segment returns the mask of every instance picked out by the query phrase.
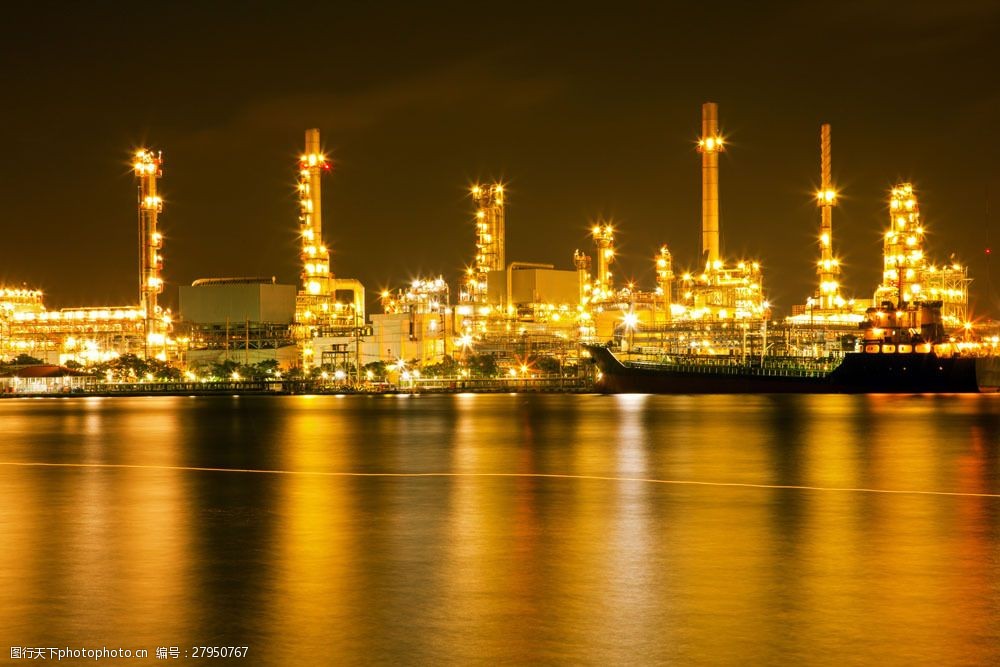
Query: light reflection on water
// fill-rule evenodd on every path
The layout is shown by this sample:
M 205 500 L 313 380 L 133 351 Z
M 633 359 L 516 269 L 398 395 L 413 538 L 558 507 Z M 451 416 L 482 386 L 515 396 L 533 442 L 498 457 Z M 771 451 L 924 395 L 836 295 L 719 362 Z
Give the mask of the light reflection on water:
M 782 661 L 996 664 L 1000 656 L 1000 399 L 988 396 L 463 396 L 156 398 L 0 401 L 0 651 L 6 646 L 132 646 L 251 645 L 252 665 L 382 662 L 771 663 Z M 325 474 L 261 474 L 196 470 L 192 468 L 247 469 Z M 888 494 L 843 489 L 942 492 L 958 495 Z M 641 480 L 754 485 L 758 487 L 667 484 Z M 97 467 L 17 466 L 12 463 L 89 464 Z M 451 476 L 381 476 L 388 473 L 447 474 Z

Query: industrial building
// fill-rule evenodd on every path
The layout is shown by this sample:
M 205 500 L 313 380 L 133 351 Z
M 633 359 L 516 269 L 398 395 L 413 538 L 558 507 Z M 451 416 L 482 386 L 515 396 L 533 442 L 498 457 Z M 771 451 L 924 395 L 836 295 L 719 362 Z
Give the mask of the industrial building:
M 221 278 L 196 280 L 189 286 L 181 286 L 179 290 L 179 325 L 184 327 L 188 342 L 185 361 L 188 367 L 196 368 L 203 367 L 226 360 L 234 360 L 247 366 L 269 359 L 277 360 L 282 368 L 296 366 L 299 356 L 291 328 L 294 321 L 296 304 L 296 286 L 280 284 L 273 278 Z
M 603 220 L 592 226 L 593 255 L 575 250 L 572 270 L 557 270 L 553 266 L 507 261 L 504 247 L 507 197 L 502 184 L 476 185 L 470 190 L 475 207 L 473 260 L 460 284 L 454 305 L 443 279 L 415 281 L 410 287 L 382 295 L 383 314 L 372 316 L 373 338 L 364 344 L 364 358 L 426 362 L 451 354 L 489 351 L 508 359 L 510 350 L 524 350 L 526 338 L 553 340 L 563 358 L 575 356 L 579 341 L 627 339 L 627 345 L 669 347 L 673 353 L 734 353 L 734 349 L 763 351 L 772 344 L 788 353 L 825 354 L 848 343 L 871 300 L 843 297 L 839 263 L 834 253 L 832 211 L 837 196 L 831 178 L 830 125 L 821 127 L 821 187 L 817 195 L 820 217 L 817 291 L 787 319 L 786 329 L 772 329 L 771 335 L 780 334 L 780 342 L 769 343 L 767 325 L 772 313 L 765 292 L 761 264 L 751 258 L 727 263 L 720 246 L 719 155 L 728 148 L 719 127 L 717 104 L 702 105 L 701 135 L 698 141 L 702 172 L 702 271 L 675 275 L 672 254 L 665 244 L 653 258 L 657 284 L 651 289 L 616 282 L 612 270 L 616 257 L 614 223 Z M 896 246 L 886 247 L 886 282 L 876 295 L 876 301 L 891 289 L 898 292 L 899 276 L 910 284 L 906 299 L 934 298 L 946 301 L 947 321 L 955 325 L 965 320 L 966 276 L 956 268 L 924 266 L 920 234 L 915 241 L 896 233 L 885 242 L 910 244 L 905 258 Z M 916 206 L 901 200 L 896 207 Z
M 0 357 L 24 353 L 48 363 L 61 364 L 72 361 L 82 364 L 98 363 L 123 354 L 133 354 L 178 362 L 177 343 L 171 336 L 172 314 L 158 304 L 158 297 L 163 288 L 161 251 L 163 239 L 158 227 L 158 217 L 162 209 L 162 198 L 158 195 L 157 182 L 162 175 L 163 154 L 140 148 L 133 156 L 133 172 L 138 180 L 139 248 L 140 253 L 138 305 L 76 307 L 48 310 L 44 305 L 42 292 L 38 290 L 0 288 Z
M 329 247 L 324 236 L 322 208 L 322 177 L 333 169 L 322 149 L 318 128 L 305 131 L 305 148 L 298 161 L 297 178 L 299 236 L 300 282 L 298 286 L 279 284 L 275 278 L 217 278 L 196 280 L 191 286 L 181 286 L 179 295 L 182 326 L 186 334 L 186 363 L 190 366 L 205 366 L 225 360 L 233 360 L 248 365 L 271 359 L 277 360 L 282 370 L 297 368 L 310 372 L 351 358 L 356 369 L 361 336 L 365 331 L 365 289 L 358 280 L 335 277 L 331 264 Z
M 305 130 L 305 148 L 297 163 L 299 285 L 279 284 L 275 278 L 207 278 L 179 288 L 179 320 L 159 304 L 164 282 L 160 215 L 163 209 L 158 182 L 163 172 L 163 154 L 142 148 L 134 153 L 133 170 L 138 182 L 139 254 L 138 304 L 48 310 L 40 290 L 0 287 L 0 358 L 24 353 L 54 364 L 74 361 L 88 365 L 128 353 L 196 367 L 232 360 L 245 365 L 275 359 L 283 370 L 298 368 L 307 373 L 336 369 L 360 381 L 364 366 L 373 362 L 426 365 L 488 353 L 505 365 L 522 368 L 526 358 L 545 355 L 569 364 L 579 357 L 579 343 L 616 338 L 634 347 L 704 354 L 767 349 L 770 305 L 765 296 L 762 264 L 752 259 L 727 261 L 720 246 L 719 155 L 728 149 L 719 127 L 717 104 L 703 104 L 698 145 L 702 174 L 700 271 L 677 274 L 667 244 L 651 255 L 656 283 L 646 288 L 614 279 L 616 228 L 611 220 L 598 220 L 591 230 L 593 250 L 573 252 L 571 268 L 508 259 L 506 246 L 507 194 L 502 183 L 477 184 L 471 187 L 473 259 L 453 291 L 444 277 L 422 278 L 380 296 L 381 313 L 365 314 L 365 287 L 357 280 L 335 276 L 323 227 L 322 179 L 333 167 L 321 148 L 319 129 Z M 903 310 L 927 301 L 943 301 L 943 325 L 954 328 L 967 322 L 968 270 L 956 262 L 937 264 L 926 257 L 919 207 L 913 185 L 901 184 L 891 190 L 889 228 L 884 235 L 883 280 L 874 292 L 874 304 L 890 303 Z M 830 125 L 821 126 L 817 288 L 783 325 L 781 348 L 819 354 L 841 344 L 871 301 L 844 298 L 831 221 L 837 194 L 831 178 Z
M 874 293 L 875 306 L 887 302 L 902 310 L 911 304 L 942 301 L 941 313 L 944 326 L 951 329 L 959 327 L 968 321 L 968 269 L 957 262 L 938 264 L 931 261 L 925 251 L 925 230 L 921 220 L 918 199 L 911 183 L 902 183 L 891 189 L 889 204 L 890 225 L 883 238 L 883 280 Z
M 352 342 L 356 359 L 359 353 L 357 341 L 365 325 L 365 289 L 357 279 L 336 279 L 330 265 L 330 253 L 323 235 L 321 186 L 323 175 L 331 170 L 331 165 L 321 148 L 319 129 L 308 129 L 305 133 L 305 151 L 300 157 L 298 171 L 300 258 L 302 263 L 300 288 L 297 294 L 294 322 L 294 334 L 301 356 L 301 364 L 306 370 L 322 366 L 322 353 L 332 348 L 341 349 L 345 339 Z M 350 300 L 339 299 L 339 295 L 346 292 L 351 294 Z
M 847 330 L 853 329 L 865 319 L 865 311 L 872 303 L 866 299 L 845 298 L 842 294 L 842 286 L 840 280 L 841 268 L 839 260 L 834 253 L 834 241 L 832 217 L 838 194 L 832 182 L 831 167 L 831 125 L 822 124 L 820 136 L 820 187 L 816 194 L 816 201 L 821 213 L 820 228 L 818 237 L 819 257 L 816 270 L 818 281 L 816 289 L 803 305 L 793 305 L 791 315 L 786 319 L 789 323 L 814 327 L 828 327 Z

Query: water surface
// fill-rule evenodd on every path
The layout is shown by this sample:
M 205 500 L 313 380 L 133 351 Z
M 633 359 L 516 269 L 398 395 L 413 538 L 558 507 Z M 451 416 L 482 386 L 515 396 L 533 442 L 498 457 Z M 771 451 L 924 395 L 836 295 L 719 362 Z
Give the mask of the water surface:
M 7 646 L 132 647 L 154 652 L 156 647 L 251 646 L 248 659 L 208 663 L 263 665 L 375 663 L 774 664 L 1000 664 L 1000 396 L 697 396 L 459 395 L 408 397 L 140 397 L 0 401 L 0 657 L 7 660 Z

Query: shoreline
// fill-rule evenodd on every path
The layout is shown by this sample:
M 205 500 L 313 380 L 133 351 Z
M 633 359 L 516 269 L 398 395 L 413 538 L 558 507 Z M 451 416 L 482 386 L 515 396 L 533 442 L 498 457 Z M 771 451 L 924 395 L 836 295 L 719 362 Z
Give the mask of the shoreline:
M 372 391 L 345 389 L 341 390 L 320 389 L 295 391 L 252 388 L 202 389 L 177 389 L 171 388 L 155 389 L 102 391 L 0 393 L 0 400 L 9 399 L 34 399 L 45 398 L 58 399 L 181 396 L 194 397 L 215 396 L 373 396 L 482 394 L 591 394 L 600 393 L 592 385 L 578 386 L 550 387 L 535 386 L 521 387 L 471 387 L 467 386 L 416 388 L 397 388 Z

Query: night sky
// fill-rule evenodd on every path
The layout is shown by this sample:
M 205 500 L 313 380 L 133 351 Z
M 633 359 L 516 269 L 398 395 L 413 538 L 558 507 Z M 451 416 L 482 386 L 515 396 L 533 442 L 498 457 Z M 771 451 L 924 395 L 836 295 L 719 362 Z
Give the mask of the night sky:
M 295 284 L 298 278 L 295 167 L 305 128 L 318 127 L 335 168 L 324 184 L 324 230 L 337 276 L 359 278 L 372 294 L 419 276 L 445 275 L 451 283 L 473 256 L 471 182 L 501 178 L 509 189 L 507 261 L 549 262 L 570 270 L 574 248 L 592 250 L 587 229 L 600 216 L 612 217 L 618 227 L 616 276 L 653 288 L 652 255 L 666 242 L 678 271 L 696 266 L 700 250 L 700 158 L 695 150 L 702 102 L 715 101 L 730 150 L 720 159 L 722 252 L 727 258 L 758 257 L 765 269 L 765 289 L 780 313 L 805 300 L 815 285 L 820 123 L 832 124 L 834 177 L 843 197 L 834 212 L 834 237 L 847 291 L 869 299 L 881 271 L 881 234 L 887 223 L 887 191 L 897 180 L 911 180 L 918 190 L 931 256 L 946 261 L 951 254 L 972 266 L 974 314 L 1000 316 L 984 250 L 991 242 L 1000 254 L 1000 130 L 1000 3 L 920 2 L 724 3 L 606 4 L 594 11 L 574 2 L 533 9 L 506 3 L 127 3 L 37 3 L 44 8 L 4 8 L 0 30 L 0 283 L 43 288 L 50 308 L 137 303 L 136 186 L 129 165 L 130 152 L 140 144 L 163 151 L 165 305 L 176 307 L 177 286 L 201 277 L 270 276 Z

